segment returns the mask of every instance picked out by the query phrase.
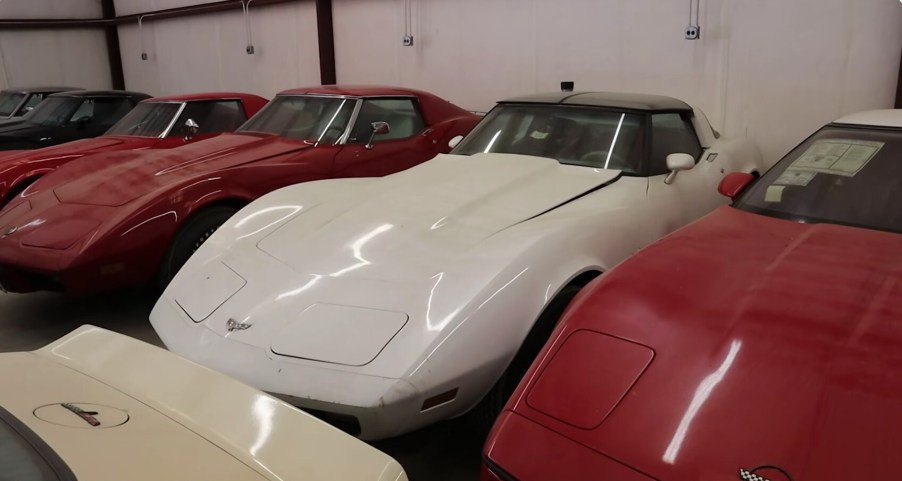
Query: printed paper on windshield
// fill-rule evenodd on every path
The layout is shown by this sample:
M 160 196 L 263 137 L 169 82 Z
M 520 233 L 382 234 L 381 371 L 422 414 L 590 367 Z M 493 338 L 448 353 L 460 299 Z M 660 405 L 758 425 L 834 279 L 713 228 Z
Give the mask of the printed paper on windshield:
M 794 170 L 802 170 L 812 172 L 817 172 L 850 177 L 855 175 L 862 170 L 873 157 L 877 154 L 885 142 L 873 141 L 865 141 L 841 139 L 831 139 L 829 140 L 819 140 L 813 143 L 806 152 L 793 162 L 790 168 Z
M 817 172 L 804 170 L 786 169 L 773 183 L 773 185 L 807 186 L 817 174 Z

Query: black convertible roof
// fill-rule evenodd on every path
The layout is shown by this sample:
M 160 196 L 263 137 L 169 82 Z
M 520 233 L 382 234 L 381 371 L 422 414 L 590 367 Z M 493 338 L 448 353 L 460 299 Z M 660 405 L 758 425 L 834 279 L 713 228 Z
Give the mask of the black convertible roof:
M 552 92 L 523 96 L 505 100 L 499 103 L 532 103 L 603 107 L 642 111 L 691 111 L 693 107 L 682 101 L 671 97 L 655 95 L 612 92 Z
M 50 95 L 53 97 L 65 96 L 72 97 L 134 97 L 142 99 L 150 98 L 150 95 L 144 93 L 120 90 L 79 90 L 75 91 L 60 92 Z

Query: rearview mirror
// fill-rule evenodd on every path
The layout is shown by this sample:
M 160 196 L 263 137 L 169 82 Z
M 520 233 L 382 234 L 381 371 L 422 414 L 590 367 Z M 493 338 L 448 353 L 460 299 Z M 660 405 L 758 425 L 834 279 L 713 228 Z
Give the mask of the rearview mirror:
M 200 127 L 198 123 L 191 118 L 186 120 L 184 125 L 186 133 L 185 136 L 185 140 L 191 140 L 198 132 Z
M 375 136 L 380 135 L 385 135 L 390 133 L 390 127 L 389 123 L 385 122 L 373 122 L 371 125 L 372 131 L 371 135 L 365 147 L 368 150 L 373 148 L 373 143 Z
M 678 172 L 692 169 L 695 165 L 695 158 L 689 154 L 683 153 L 671 153 L 666 158 L 666 162 L 669 173 L 665 179 L 665 184 L 671 184 L 678 173 Z
M 464 137 L 462 135 L 458 135 L 454 137 L 449 141 L 448 145 L 450 149 L 454 149 L 460 142 Z
M 718 192 L 734 201 L 738 198 L 751 183 L 755 180 L 755 176 L 749 173 L 743 172 L 732 172 L 724 177 L 718 185 Z

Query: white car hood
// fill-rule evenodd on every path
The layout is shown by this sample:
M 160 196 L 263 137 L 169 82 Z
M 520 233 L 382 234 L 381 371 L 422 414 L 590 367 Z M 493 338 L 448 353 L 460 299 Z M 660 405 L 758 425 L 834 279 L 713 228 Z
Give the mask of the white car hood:
M 586 193 L 615 181 L 621 171 L 562 165 L 553 159 L 509 154 L 481 154 L 472 156 L 443 155 L 409 170 L 374 182 L 350 195 L 315 207 L 293 218 L 258 242 L 260 249 L 300 273 L 336 277 L 415 282 L 427 279 L 480 242 L 505 229 L 539 215 Z

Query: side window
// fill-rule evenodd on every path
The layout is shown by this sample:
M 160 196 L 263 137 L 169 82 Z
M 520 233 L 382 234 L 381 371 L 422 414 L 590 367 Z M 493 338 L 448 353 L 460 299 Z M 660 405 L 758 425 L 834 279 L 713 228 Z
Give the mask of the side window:
M 369 140 L 371 133 L 371 123 L 376 122 L 388 122 L 391 131 L 385 135 L 376 136 L 374 142 L 402 139 L 414 136 L 425 128 L 425 123 L 419 111 L 416 101 L 410 97 L 401 99 L 368 99 L 364 100 L 348 141 L 350 143 L 365 143 Z
M 667 173 L 666 156 L 672 153 L 684 153 L 692 155 L 697 161 L 701 155 L 702 149 L 687 114 L 673 113 L 663 113 L 661 114 L 652 114 L 651 119 L 652 143 L 649 170 L 649 175 L 661 175 Z
M 76 111 L 70 118 L 70 122 L 88 121 L 94 126 L 100 128 L 109 128 L 131 110 L 133 106 L 129 99 L 125 98 L 97 98 L 95 99 L 85 99 Z
M 45 95 L 43 94 L 31 94 L 23 107 L 23 112 L 29 112 L 35 107 L 44 99 Z
M 193 119 L 199 126 L 198 134 L 204 134 L 228 132 L 233 131 L 243 124 L 247 118 L 239 100 L 223 100 L 221 101 L 194 101 L 188 103 L 177 120 L 169 136 L 182 136 L 186 134 L 185 122 L 189 119 Z

